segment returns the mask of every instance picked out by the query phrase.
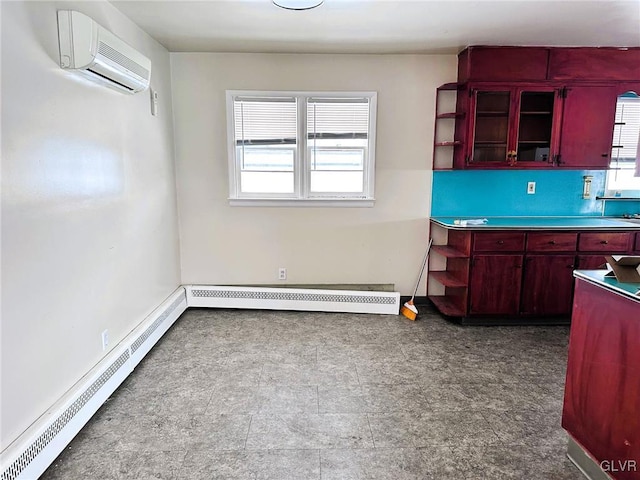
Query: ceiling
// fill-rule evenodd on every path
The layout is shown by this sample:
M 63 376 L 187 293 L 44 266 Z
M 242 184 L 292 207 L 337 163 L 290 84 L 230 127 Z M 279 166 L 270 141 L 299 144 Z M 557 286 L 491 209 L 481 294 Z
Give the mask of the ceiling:
M 111 0 L 117 8 L 172 52 L 372 53 L 456 53 L 467 45 L 623 46 L 640 46 L 640 0 L 511 0 L 507 1 L 411 0 L 327 0 L 318 8 L 305 11 L 289 11 L 274 6 L 270 0 L 213 0 L 205 1 L 171 0 L 138 1 L 133 0 Z

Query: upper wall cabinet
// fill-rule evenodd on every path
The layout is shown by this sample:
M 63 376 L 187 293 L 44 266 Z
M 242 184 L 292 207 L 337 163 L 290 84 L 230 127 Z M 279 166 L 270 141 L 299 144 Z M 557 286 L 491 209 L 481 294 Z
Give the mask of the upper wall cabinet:
M 545 81 L 547 76 L 549 49 L 540 47 L 528 47 L 524 49 L 520 47 L 469 47 L 460 53 L 458 59 L 458 83 L 465 83 L 471 81 L 505 82 L 514 81 Z
M 455 119 L 454 141 L 435 143 L 453 148 L 453 168 L 572 168 L 605 169 L 609 167 L 617 95 L 629 90 L 637 91 L 640 87 L 640 48 L 557 48 L 535 47 L 470 47 L 459 53 L 456 111 L 446 117 Z
M 573 81 L 640 81 L 640 48 L 549 48 L 548 80 Z
M 467 125 L 466 141 L 456 160 L 456 168 L 490 168 L 513 167 L 525 168 L 548 167 L 558 152 L 558 127 L 561 113 L 560 104 L 560 90 L 552 87 L 541 86 L 511 87 L 503 85 L 489 86 L 470 87 L 469 94 L 470 98 L 469 109 L 471 121 Z

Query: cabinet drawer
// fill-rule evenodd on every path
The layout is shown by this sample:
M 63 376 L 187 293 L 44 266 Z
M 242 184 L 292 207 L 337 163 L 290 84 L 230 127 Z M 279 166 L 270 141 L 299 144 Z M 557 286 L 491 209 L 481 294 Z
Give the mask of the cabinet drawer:
M 527 251 L 532 252 L 543 252 L 576 251 L 578 233 L 529 233 L 527 239 Z
M 490 233 L 478 233 L 474 235 L 474 241 L 473 245 L 474 251 L 494 252 L 509 251 L 521 251 L 524 249 L 525 241 L 525 232 L 492 232 Z
M 638 252 L 640 252 L 640 232 L 639 232 L 637 233 L 636 234 L 635 247 L 635 251 Z
M 612 253 L 615 252 L 626 252 L 631 247 L 631 233 L 600 233 L 595 232 L 591 233 L 584 233 L 580 235 L 578 249 L 581 251 L 600 251 Z

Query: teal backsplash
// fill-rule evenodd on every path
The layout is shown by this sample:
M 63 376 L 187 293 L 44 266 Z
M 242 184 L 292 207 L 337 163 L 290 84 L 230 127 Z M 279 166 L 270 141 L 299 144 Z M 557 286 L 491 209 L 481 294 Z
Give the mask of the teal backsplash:
M 431 216 L 598 216 L 602 215 L 619 216 L 625 213 L 640 213 L 640 201 L 608 201 L 596 200 L 595 196 L 604 194 L 606 172 L 601 170 L 572 170 L 562 171 L 540 170 L 460 170 L 458 171 L 437 171 L 433 172 L 432 209 Z M 582 198 L 583 186 L 583 178 L 586 174 L 593 176 L 591 192 L 591 198 L 586 200 Z M 527 182 L 536 182 L 536 194 L 527 194 Z

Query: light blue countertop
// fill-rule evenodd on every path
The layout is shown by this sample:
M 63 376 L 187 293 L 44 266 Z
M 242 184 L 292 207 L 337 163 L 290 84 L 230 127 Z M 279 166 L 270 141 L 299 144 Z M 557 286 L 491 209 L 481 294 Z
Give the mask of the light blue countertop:
M 636 283 L 625 283 L 619 282 L 613 277 L 606 277 L 607 270 L 574 270 L 574 276 L 587 281 L 601 287 L 615 292 L 624 296 L 632 299 L 640 303 L 640 284 Z
M 431 217 L 432 221 L 446 228 L 452 229 L 471 230 L 514 229 L 576 230 L 589 229 L 599 230 L 632 229 L 640 229 L 640 223 L 635 223 L 612 217 L 540 217 L 532 216 L 530 217 L 485 217 L 488 222 L 481 224 L 464 224 L 466 220 L 478 220 L 483 217 Z

